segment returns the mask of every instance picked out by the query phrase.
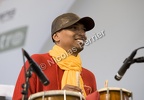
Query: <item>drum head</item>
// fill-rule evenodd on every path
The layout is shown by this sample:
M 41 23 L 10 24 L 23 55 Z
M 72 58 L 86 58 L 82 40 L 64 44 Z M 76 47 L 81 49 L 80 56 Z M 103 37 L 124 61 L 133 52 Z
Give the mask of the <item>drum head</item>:
M 48 90 L 50 91 L 45 91 L 36 93 L 31 95 L 30 96 L 28 100 L 44 100 L 42 99 L 46 100 L 44 99 L 49 100 L 64 100 L 64 94 L 66 96 L 66 100 L 84 100 L 84 97 L 81 93 L 72 91 L 60 90 Z

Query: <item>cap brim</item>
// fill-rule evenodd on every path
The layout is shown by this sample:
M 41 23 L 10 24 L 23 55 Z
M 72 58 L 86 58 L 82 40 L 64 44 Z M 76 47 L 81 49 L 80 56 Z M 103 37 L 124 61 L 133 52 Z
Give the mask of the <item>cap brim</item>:
M 77 22 L 79 22 L 83 24 L 85 26 L 86 30 L 87 31 L 88 31 L 94 28 L 95 24 L 94 20 L 92 18 L 88 17 L 84 17 L 82 18 Z

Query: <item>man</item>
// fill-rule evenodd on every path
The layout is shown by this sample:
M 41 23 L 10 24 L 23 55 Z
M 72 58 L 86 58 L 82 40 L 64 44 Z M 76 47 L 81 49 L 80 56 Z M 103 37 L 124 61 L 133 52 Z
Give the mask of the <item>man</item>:
M 91 30 L 95 25 L 93 19 L 89 17 L 85 17 L 81 18 L 75 14 L 73 13 L 66 13 L 59 16 L 53 21 L 51 29 L 51 33 L 52 39 L 55 44 L 52 49 L 48 53 L 42 54 L 36 54 L 32 55 L 32 58 L 40 65 L 42 70 L 44 73 L 48 78 L 50 82 L 49 86 L 44 86 L 40 81 L 35 73 L 33 73 L 29 81 L 28 93 L 28 97 L 32 94 L 43 91 L 54 90 L 62 90 L 60 89 L 67 90 L 81 92 L 86 99 L 87 100 L 99 100 L 99 94 L 97 91 L 97 87 L 95 77 L 93 73 L 86 69 L 82 67 L 81 59 L 80 58 L 79 54 L 84 48 L 84 44 L 87 38 L 85 32 Z M 24 89 L 20 86 L 25 82 L 24 75 L 24 69 L 25 67 L 23 66 L 18 78 L 15 88 L 13 96 L 13 100 L 21 100 L 22 96 L 21 91 Z M 23 65 L 25 65 L 27 70 L 29 68 L 29 64 L 28 61 Z

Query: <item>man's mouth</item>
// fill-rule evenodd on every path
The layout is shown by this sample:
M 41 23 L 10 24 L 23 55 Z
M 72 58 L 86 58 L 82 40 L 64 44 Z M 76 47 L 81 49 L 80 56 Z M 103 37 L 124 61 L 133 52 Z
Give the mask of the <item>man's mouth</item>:
M 84 46 L 85 43 L 84 40 L 78 39 L 77 40 L 79 45 Z
M 77 39 L 77 41 L 83 44 L 85 42 L 83 40 Z

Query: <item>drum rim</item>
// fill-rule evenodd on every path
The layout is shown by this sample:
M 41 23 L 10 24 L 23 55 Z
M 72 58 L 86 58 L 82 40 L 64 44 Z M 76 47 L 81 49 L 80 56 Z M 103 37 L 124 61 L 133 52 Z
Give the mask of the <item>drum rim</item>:
M 103 88 L 98 90 L 98 92 L 103 92 L 107 90 L 108 89 L 109 90 L 113 90 L 118 91 L 122 89 L 122 91 L 128 93 L 128 96 L 131 96 L 132 94 L 132 92 L 124 88 L 112 87 L 105 87 Z
M 79 97 L 80 96 L 79 92 L 72 91 L 66 90 L 49 90 L 47 91 L 43 91 L 35 93 L 30 95 L 28 100 L 34 99 L 40 97 L 42 97 L 44 93 L 46 96 L 50 95 L 51 96 L 60 95 L 64 95 L 64 91 L 66 92 L 66 95 L 73 96 L 78 96 Z M 81 94 L 82 99 L 84 99 L 84 96 Z

